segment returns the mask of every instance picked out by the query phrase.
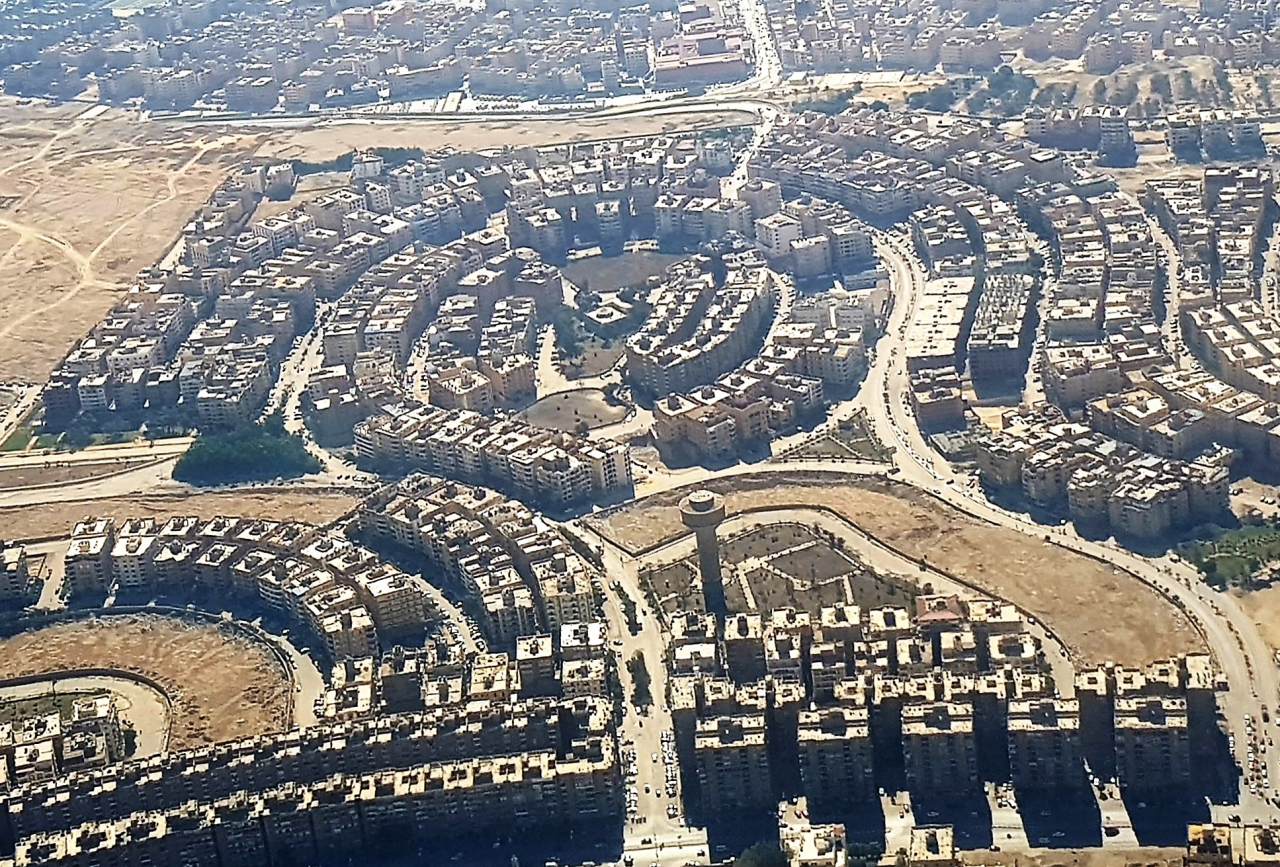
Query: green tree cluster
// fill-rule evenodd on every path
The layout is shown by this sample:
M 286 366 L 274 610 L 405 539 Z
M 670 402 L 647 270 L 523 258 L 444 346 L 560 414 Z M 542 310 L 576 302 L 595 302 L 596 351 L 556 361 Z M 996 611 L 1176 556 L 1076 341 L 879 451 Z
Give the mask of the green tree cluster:
M 1158 72 L 1151 76 L 1150 82 L 1152 90 L 1166 102 L 1172 101 L 1172 90 L 1170 81 L 1168 75 L 1162 72 Z
M 955 96 L 950 86 L 943 84 L 933 86 L 929 90 L 910 94 L 907 99 L 908 106 L 913 109 L 921 109 L 939 112 L 944 112 L 951 108 L 955 100 Z
M 788 861 L 786 854 L 775 844 L 762 842 L 754 845 L 744 851 L 734 860 L 734 867 L 787 867 Z
M 852 102 L 856 92 L 855 90 L 843 90 L 835 93 L 824 92 L 821 96 L 817 96 L 805 102 L 798 103 L 794 106 L 797 111 L 811 111 L 829 115 L 838 114 L 848 108 Z
M 351 169 L 356 151 L 353 150 L 326 161 L 312 162 L 301 160 L 293 160 L 294 172 L 300 176 L 304 175 L 338 171 L 345 172 Z M 394 168 L 405 164 L 412 160 L 421 160 L 424 156 L 424 149 L 416 147 L 375 147 L 374 152 L 383 159 L 385 165 Z
M 651 683 L 651 678 L 644 658 L 640 651 L 636 651 L 627 661 L 627 669 L 631 675 L 633 688 L 632 701 L 634 705 L 640 708 L 648 707 L 652 704 Z
M 174 467 L 173 476 L 176 480 L 202 486 L 269 480 L 275 478 L 293 478 L 321 470 L 321 463 L 307 451 L 301 437 L 286 432 L 281 417 L 276 413 L 262 422 L 223 433 L 201 434 Z
M 1003 116 L 1012 116 L 1025 110 L 1030 103 L 1037 84 L 1033 77 L 1016 72 L 1009 65 L 1002 65 L 986 78 L 985 84 L 976 91 L 966 102 L 970 112 L 977 113 L 992 108 Z

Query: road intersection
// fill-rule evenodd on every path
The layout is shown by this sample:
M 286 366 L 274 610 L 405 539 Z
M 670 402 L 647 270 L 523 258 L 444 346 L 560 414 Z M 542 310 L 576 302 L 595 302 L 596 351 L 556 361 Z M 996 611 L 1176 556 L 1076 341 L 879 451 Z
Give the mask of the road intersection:
M 926 276 L 902 234 L 882 233 L 876 239 L 877 253 L 890 269 L 894 301 L 862 387 L 854 397 L 830 408 L 824 428 L 862 412 L 881 441 L 893 447 L 892 467 L 841 461 L 796 461 L 785 458 L 786 443 L 775 443 L 774 460 L 758 464 L 739 464 L 716 471 L 698 467 L 675 472 L 652 472 L 636 487 L 644 496 L 712 479 L 751 473 L 791 473 L 816 470 L 860 475 L 889 473 L 973 517 L 1037 537 L 1128 571 L 1180 608 L 1200 631 L 1227 688 L 1218 698 L 1228 733 L 1241 745 L 1256 731 L 1265 739 L 1264 721 L 1277 706 L 1280 683 L 1271 652 L 1254 623 L 1230 595 L 1211 590 L 1189 566 L 1173 557 L 1147 558 L 1126 550 L 1109 540 L 1098 541 L 1082 537 L 1069 525 L 1050 527 L 989 502 L 973 477 L 955 470 L 933 452 L 914 421 L 908 399 L 910 384 L 900 347 Z M 659 766 L 650 767 L 649 757 L 660 750 L 659 731 L 670 727 L 670 718 L 662 704 L 666 681 L 662 624 L 645 600 L 637 572 L 637 560 L 580 522 L 574 528 L 594 538 L 604 553 L 605 574 L 618 583 L 606 595 L 605 612 L 622 661 L 640 652 L 653 679 L 654 706 L 643 717 L 628 708 L 619 737 L 632 741 L 638 757 L 636 786 L 656 792 L 661 783 Z M 642 791 L 636 807 L 645 820 L 626 827 L 627 852 L 650 855 L 664 867 L 681 863 L 687 852 L 667 852 L 666 847 L 686 843 L 692 828 L 665 815 L 666 801 Z M 1251 792 L 1245 783 L 1238 804 L 1212 806 L 1213 817 L 1220 822 L 1237 815 L 1247 821 L 1270 821 L 1280 815 L 1268 801 L 1268 788 Z M 1104 842 L 1109 846 L 1124 845 L 1134 833 L 1121 806 L 1109 797 L 1103 819 L 1121 834 Z M 625 593 L 639 604 L 641 629 L 631 636 L 617 594 Z M 1275 749 L 1260 755 L 1263 778 L 1279 780 Z M 627 696 L 633 689 L 625 665 L 619 667 Z

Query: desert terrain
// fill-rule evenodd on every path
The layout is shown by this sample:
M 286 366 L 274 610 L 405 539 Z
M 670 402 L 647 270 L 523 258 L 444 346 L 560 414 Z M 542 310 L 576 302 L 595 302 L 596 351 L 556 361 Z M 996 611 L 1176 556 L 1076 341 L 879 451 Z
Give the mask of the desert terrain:
M 152 495 L 57 502 L 0 509 L 0 526 L 4 527 L 5 538 L 19 539 L 68 537 L 76 522 L 90 515 L 113 516 L 119 521 L 131 517 L 153 517 L 164 520 L 173 515 L 193 515 L 203 519 L 224 515 L 254 520 L 290 520 L 316 524 L 328 523 L 355 507 L 359 501 L 354 496 L 308 490 L 297 491 L 251 490 L 239 491 L 199 492 L 183 495 Z
M 170 249 L 192 212 L 228 172 L 254 149 L 255 138 L 206 129 L 194 133 L 135 123 L 123 112 L 76 104 L 50 108 L 16 108 L 3 101 L 6 115 L 15 118 L 0 131 L 0 380 L 42 381 L 74 342 L 93 326 L 121 292 L 127 291 L 138 271 L 154 264 Z
M 0 642 L 0 679 L 85 668 L 106 668 L 144 675 L 160 685 L 172 704 L 169 749 L 183 749 L 283 730 L 291 723 L 288 716 L 291 684 L 276 660 L 258 644 L 229 631 L 158 616 L 120 616 L 60 624 L 19 634 Z
M 540 122 L 480 121 L 357 122 L 301 128 L 141 122 L 128 112 L 83 104 L 19 106 L 13 98 L 0 97 L 7 121 L 0 133 L 0 381 L 42 382 L 75 341 L 95 325 L 120 294 L 127 291 L 139 271 L 162 260 L 197 207 L 238 164 L 252 156 L 324 161 L 356 148 L 379 146 L 472 150 L 588 141 L 606 137 L 636 136 L 745 123 L 753 116 L 731 110 Z
M 582 143 L 605 139 L 652 136 L 661 134 L 755 123 L 755 116 L 740 110 L 693 111 L 525 122 L 520 120 L 486 120 L 354 121 L 306 128 L 273 130 L 258 151 L 259 155 L 288 159 L 328 160 L 357 148 L 388 147 L 454 148 L 459 151 L 476 151 L 512 147 L 547 146 Z

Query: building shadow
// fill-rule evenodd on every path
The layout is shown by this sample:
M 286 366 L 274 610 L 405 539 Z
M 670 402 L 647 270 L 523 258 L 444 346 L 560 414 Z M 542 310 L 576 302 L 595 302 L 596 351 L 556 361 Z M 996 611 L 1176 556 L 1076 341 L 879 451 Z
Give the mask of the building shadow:
M 757 843 L 778 843 L 778 820 L 774 811 L 723 812 L 706 816 L 705 824 L 709 850 L 713 863 L 735 857 Z
M 980 791 L 969 797 L 934 798 L 927 796 L 912 796 L 914 818 L 917 825 L 951 825 L 954 829 L 955 848 L 967 850 L 987 849 L 993 844 L 992 815 L 985 795 Z
M 877 801 L 847 802 L 841 804 L 821 806 L 809 805 L 810 821 L 815 824 L 843 824 L 846 831 L 846 839 L 849 844 L 874 845 L 883 845 L 887 828 L 885 815 L 881 802 Z
M 993 405 L 1016 407 L 1022 399 L 1025 380 L 1023 376 L 1019 374 L 1000 378 L 987 378 L 975 379 L 971 381 L 976 398 L 980 401 L 989 402 Z M 1025 359 L 1022 363 L 1024 373 L 1026 364 Z
M 1211 822 L 1209 804 L 1202 792 L 1196 791 L 1196 787 L 1167 787 L 1159 790 L 1142 792 L 1126 789 L 1121 795 L 1140 846 L 1179 847 L 1186 845 L 1187 824 Z
M 1198 727 L 1203 732 L 1192 757 L 1197 776 L 1191 787 L 1191 793 L 1206 800 L 1212 804 L 1230 806 L 1239 804 L 1241 788 L 1248 786 L 1243 777 L 1243 771 L 1231 751 L 1227 733 L 1219 726 L 1215 718 L 1201 723 Z M 1242 744 L 1241 755 L 1247 755 L 1247 745 Z M 1213 711 L 1217 712 L 1216 702 Z
M 622 824 L 609 822 L 595 825 L 559 825 L 514 831 L 509 835 L 492 835 L 432 836 L 406 823 L 402 833 L 381 833 L 376 840 L 367 839 L 364 849 L 358 852 L 342 851 L 322 853 L 312 862 L 327 867 L 342 867 L 346 865 L 377 865 L 381 867 L 417 867 L 424 864 L 466 867 L 511 867 L 516 863 L 523 865 L 606 863 L 619 862 L 623 856 Z
M 1040 791 L 1015 791 L 1016 799 L 1028 841 L 1033 847 L 1048 848 L 1080 848 L 1101 846 L 1103 842 L 1101 811 L 1093 793 L 1089 788 L 1082 786 L 1077 788 Z

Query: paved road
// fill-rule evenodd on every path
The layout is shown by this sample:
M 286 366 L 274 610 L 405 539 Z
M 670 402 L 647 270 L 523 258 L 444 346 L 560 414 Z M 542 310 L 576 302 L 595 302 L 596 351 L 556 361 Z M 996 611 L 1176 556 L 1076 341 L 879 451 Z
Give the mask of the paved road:
M 554 394 L 583 389 L 603 389 L 622 383 L 622 377 L 617 365 L 602 374 L 571 379 L 566 376 L 555 361 L 555 332 L 553 326 L 548 325 L 538 334 L 536 365 L 536 392 L 539 399 Z
M 1168 300 L 1165 305 L 1165 319 L 1161 326 L 1162 338 L 1166 350 L 1179 366 L 1191 365 L 1193 359 L 1182 341 L 1180 319 L 1180 287 L 1181 279 L 1180 270 L 1182 263 L 1176 246 L 1154 218 L 1148 218 L 1148 225 L 1154 240 L 1162 252 L 1167 278 L 1167 294 Z
M 43 389 L 39 387 L 28 387 L 22 393 L 14 404 L 8 408 L 0 419 L 0 443 L 4 443 L 16 430 L 20 424 L 35 407 L 42 393 Z
M 1211 591 L 1185 564 L 1152 561 L 1122 549 L 1110 541 L 1101 543 L 1079 537 L 1071 527 L 1054 529 L 1049 535 L 1054 543 L 1109 562 L 1132 573 L 1183 609 L 1202 631 L 1230 688 L 1219 700 L 1238 745 L 1245 742 L 1245 716 L 1260 721 L 1263 704 L 1274 710 L 1280 685 L 1270 651 L 1251 619 L 1242 611 L 1232 596 Z M 1034 535 L 1045 535 L 1049 528 L 990 504 L 978 489 L 969 485 L 967 476 L 956 474 L 944 460 L 934 458 L 920 435 L 903 400 L 909 386 L 905 365 L 892 353 L 880 352 L 860 396 L 883 441 L 897 447 L 894 460 L 902 479 L 975 516 Z M 889 334 L 898 333 L 910 316 L 921 275 L 903 241 L 888 236 L 877 248 L 890 263 L 898 300 Z M 1277 815 L 1263 800 L 1243 791 L 1240 807 L 1232 811 L 1248 817 L 1269 817 Z M 1275 773 L 1280 751 L 1272 750 L 1265 757 L 1272 782 L 1280 779 Z M 887 400 L 876 400 L 875 395 L 887 395 Z
M 323 337 L 323 326 L 319 324 L 334 305 L 330 303 L 321 303 L 317 308 L 317 324 L 304 335 L 282 363 L 279 376 L 262 414 L 263 418 L 276 410 L 282 411 L 286 431 L 301 436 L 308 451 L 322 463 L 323 471 L 309 478 L 318 481 L 332 482 L 349 475 L 361 476 L 361 472 L 354 464 L 334 454 L 317 443 L 303 420 L 301 401 L 311 375 L 324 366 Z
M 255 620 L 255 625 L 264 632 L 269 640 L 276 644 L 290 661 L 295 688 L 293 711 L 293 724 L 298 727 L 307 727 L 315 725 L 318 721 L 315 711 L 315 701 L 323 695 L 326 685 L 326 676 L 322 674 L 313 657 L 309 654 L 303 654 L 289 641 L 287 636 L 274 634 L 264 628 L 260 620 Z
M 649 608 L 639 585 L 636 560 L 597 535 L 603 550 L 605 575 L 611 580 L 605 591 L 605 614 L 613 649 L 617 655 L 619 675 L 626 700 L 625 714 L 618 734 L 624 749 L 635 749 L 637 774 L 630 783 L 636 790 L 639 821 L 627 823 L 624 830 L 624 846 L 638 864 L 649 865 L 656 861 L 666 867 L 698 859 L 698 852 L 706 849 L 706 832 L 686 826 L 681 813 L 670 819 L 666 812 L 670 803 L 680 807 L 680 798 L 673 799 L 665 795 L 666 782 L 661 735 L 673 731 L 671 716 L 666 706 L 667 674 L 664 658 L 666 640 L 655 612 Z M 631 703 L 634 686 L 632 676 L 625 663 L 638 653 L 643 658 L 651 679 L 652 705 L 640 714 Z M 620 602 L 623 592 L 636 603 L 642 628 L 635 636 L 631 634 Z M 579 523 L 574 526 L 581 533 L 594 537 L 590 528 Z M 612 581 L 617 581 L 621 589 L 614 589 Z

